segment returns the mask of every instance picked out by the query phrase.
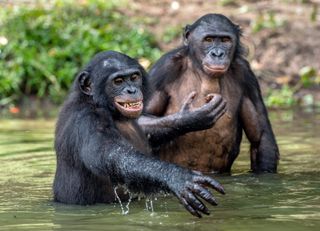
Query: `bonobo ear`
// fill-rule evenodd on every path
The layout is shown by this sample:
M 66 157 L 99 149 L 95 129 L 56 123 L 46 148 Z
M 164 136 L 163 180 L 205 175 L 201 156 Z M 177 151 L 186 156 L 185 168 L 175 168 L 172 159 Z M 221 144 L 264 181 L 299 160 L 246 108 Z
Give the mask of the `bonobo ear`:
M 84 94 L 88 95 L 92 95 L 92 86 L 89 72 L 85 71 L 82 71 L 78 76 L 78 81 L 80 89 Z
M 190 32 L 191 26 L 190 25 L 186 25 L 184 29 L 183 37 L 184 41 L 183 39 L 184 46 L 185 44 L 187 47 L 188 43 L 188 39 Z

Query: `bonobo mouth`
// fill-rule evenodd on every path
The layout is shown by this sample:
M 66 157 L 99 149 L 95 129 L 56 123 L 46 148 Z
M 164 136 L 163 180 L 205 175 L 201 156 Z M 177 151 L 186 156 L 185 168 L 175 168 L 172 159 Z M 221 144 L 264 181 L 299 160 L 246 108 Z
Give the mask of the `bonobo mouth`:
M 228 67 L 227 65 L 213 65 L 203 64 L 204 69 L 207 73 L 212 74 L 223 74 L 227 71 Z
M 120 99 L 118 101 L 116 98 L 115 103 L 115 105 L 119 112 L 124 116 L 130 118 L 138 118 L 142 112 L 143 108 L 143 101 L 139 99 L 140 100 L 132 101 L 124 101 Z

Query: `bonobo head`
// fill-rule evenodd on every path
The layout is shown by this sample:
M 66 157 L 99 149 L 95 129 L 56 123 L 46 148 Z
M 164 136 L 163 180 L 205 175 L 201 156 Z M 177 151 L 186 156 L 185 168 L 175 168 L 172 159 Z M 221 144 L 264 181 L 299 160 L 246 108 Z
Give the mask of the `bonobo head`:
M 230 65 L 240 48 L 239 38 L 241 34 L 240 27 L 234 24 L 226 17 L 220 14 L 208 14 L 198 19 L 194 24 L 185 26 L 184 39 L 184 44 L 188 47 L 192 57 L 194 58 L 197 65 L 208 75 L 219 76 L 223 74 L 228 70 Z
M 123 118 L 135 118 L 139 117 L 143 109 L 143 102 L 146 89 L 146 73 L 142 66 L 135 60 L 123 54 L 114 51 L 100 52 L 91 60 L 84 70 L 79 73 L 77 79 L 77 83 L 79 87 L 80 93 L 96 106 L 99 107 L 105 107 L 112 112 L 112 115 Z

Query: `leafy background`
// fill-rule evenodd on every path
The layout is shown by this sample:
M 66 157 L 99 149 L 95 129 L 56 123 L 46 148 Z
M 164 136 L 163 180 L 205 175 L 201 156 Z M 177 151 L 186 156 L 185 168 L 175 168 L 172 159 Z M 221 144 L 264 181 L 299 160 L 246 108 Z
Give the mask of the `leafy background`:
M 197 18 L 209 12 L 224 13 L 244 29 L 243 40 L 249 51 L 248 58 L 259 80 L 267 106 L 279 108 L 301 105 L 311 107 L 320 106 L 320 39 L 320 27 L 319 2 L 308 0 L 259 1 L 243 0 L 217 0 L 213 1 L 193 0 L 163 0 L 159 1 L 127 0 L 111 1 L 97 0 L 47 0 L 31 0 L 21 1 L 9 0 L 0 2 L 0 115 L 5 111 L 12 113 L 36 111 L 40 108 L 49 111 L 48 107 L 61 104 L 76 73 L 95 53 L 104 50 L 116 50 L 127 54 L 139 60 L 142 65 L 148 69 L 163 53 L 181 44 L 181 35 L 183 27 Z
M 126 53 L 130 56 L 144 61 L 144 59 L 154 62 L 160 55 L 160 51 L 152 34 L 144 29 L 142 25 L 132 22 L 128 17 L 121 14 L 116 8 L 117 4 L 103 1 L 86 1 L 79 5 L 64 1 L 55 1 L 52 6 L 40 5 L 32 9 L 23 7 L 11 8 L 7 11 L 1 11 L 2 22 L 0 32 L 4 41 L 0 47 L 0 105 L 4 105 L 18 100 L 25 95 L 34 95 L 38 98 L 48 98 L 57 103 L 61 102 L 76 73 L 95 53 L 105 50 L 114 50 Z

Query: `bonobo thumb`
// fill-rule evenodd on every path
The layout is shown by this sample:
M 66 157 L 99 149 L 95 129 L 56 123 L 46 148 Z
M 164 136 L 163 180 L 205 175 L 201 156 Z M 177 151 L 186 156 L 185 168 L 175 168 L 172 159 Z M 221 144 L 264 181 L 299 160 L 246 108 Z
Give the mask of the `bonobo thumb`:
M 190 109 L 191 104 L 196 96 L 197 94 L 198 93 L 194 91 L 190 93 L 184 101 L 182 106 L 181 111 L 189 111 Z

